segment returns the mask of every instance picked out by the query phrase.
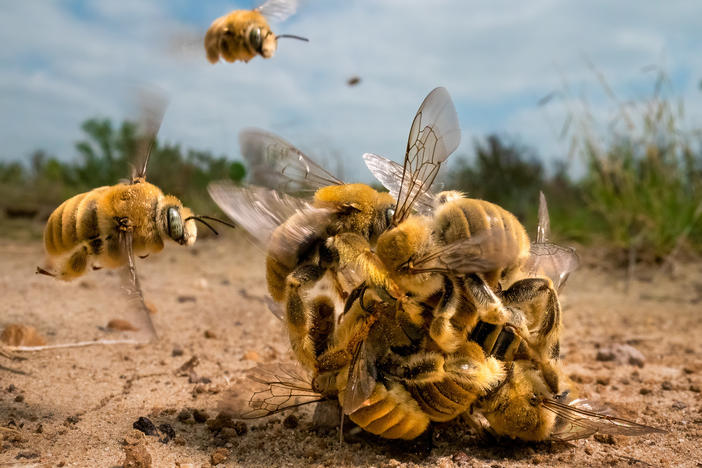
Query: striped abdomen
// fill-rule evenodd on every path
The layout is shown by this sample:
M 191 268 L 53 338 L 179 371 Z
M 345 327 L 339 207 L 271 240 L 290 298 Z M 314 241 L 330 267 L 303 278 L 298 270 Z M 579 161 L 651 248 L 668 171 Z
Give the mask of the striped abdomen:
M 429 417 L 424 413 L 416 402 L 402 385 L 398 383 L 391 384 L 387 389 L 385 385 L 377 383 L 373 392 L 364 406 L 349 414 L 351 420 L 366 431 L 389 439 L 403 439 L 410 440 L 416 438 L 425 431 L 429 423 Z M 343 401 L 340 393 L 340 401 Z
M 486 236 L 480 240 L 484 256 L 493 257 L 499 266 L 495 271 L 484 273 L 483 277 L 490 287 L 494 289 L 500 280 L 520 268 L 529 256 L 530 243 L 529 238 L 523 226 L 513 214 L 495 204 L 480 199 L 458 198 L 449 201 L 439 207 L 435 216 L 434 229 L 436 240 L 439 244 L 447 245 L 459 240 L 473 237 L 477 235 Z
M 100 202 L 100 197 L 111 187 L 101 187 L 88 192 L 79 194 L 65 201 L 50 215 L 44 233 L 44 240 L 46 252 L 51 256 L 59 256 L 70 253 L 78 246 L 86 242 L 93 242 L 92 249 L 100 251 L 103 249 L 99 221 L 98 206 Z

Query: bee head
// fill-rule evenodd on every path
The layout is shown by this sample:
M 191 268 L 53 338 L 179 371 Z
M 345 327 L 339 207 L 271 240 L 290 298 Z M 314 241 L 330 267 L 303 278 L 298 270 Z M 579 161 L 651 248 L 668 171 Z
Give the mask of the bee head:
M 374 242 L 382 232 L 386 230 L 392 217 L 392 209 L 395 203 L 389 193 L 380 193 L 368 185 L 362 184 L 345 184 L 343 185 L 334 185 L 321 188 L 315 193 L 315 205 L 319 207 L 330 207 L 337 213 L 336 219 L 332 222 L 331 230 L 336 233 L 343 232 L 355 232 L 361 234 Z
M 384 232 L 378 239 L 376 250 L 378 256 L 390 271 L 400 272 L 408 266 L 413 259 L 421 257 L 427 252 L 431 245 L 431 223 L 427 218 L 420 216 L 411 216 L 397 226 Z
M 249 25 L 245 33 L 245 39 L 250 50 L 266 58 L 272 57 L 276 51 L 277 45 L 276 37 L 265 23 L 255 22 Z
M 538 441 L 548 438 L 555 423 L 555 414 L 540 404 L 543 398 L 552 395 L 538 367 L 532 363 L 524 361 L 515 361 L 504 382 L 500 384 L 494 393 L 489 393 L 481 411 L 489 422 L 491 427 L 499 434 L 527 441 Z
M 181 202 L 173 196 L 165 196 L 160 212 L 161 214 L 161 229 L 165 235 L 181 245 L 193 245 L 197 236 L 197 230 L 194 219 L 192 219 L 193 214 L 190 209 L 183 207 Z

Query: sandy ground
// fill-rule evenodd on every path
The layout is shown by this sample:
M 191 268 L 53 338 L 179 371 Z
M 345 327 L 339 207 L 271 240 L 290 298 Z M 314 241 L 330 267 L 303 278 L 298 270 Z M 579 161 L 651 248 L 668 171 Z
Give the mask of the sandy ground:
M 643 271 L 627 291 L 622 271 L 604 268 L 593 252 L 584 254 L 585 265 L 570 281 L 562 298 L 564 313 L 563 357 L 567 374 L 581 386 L 582 395 L 607 404 L 623 416 L 670 432 L 639 437 L 600 437 L 568 443 L 521 444 L 507 441 L 484 443 L 459 424 L 444 424 L 414 443 L 389 442 L 367 435 L 353 435 L 341 446 L 335 432 L 314 430 L 310 408 L 296 410 L 292 419 L 281 414 L 214 433 L 203 420 L 212 425 L 224 388 L 256 363 L 286 361 L 290 356 L 281 325 L 265 308 L 262 254 L 236 234 L 220 239 L 199 241 L 193 250 L 174 246 L 138 264 L 146 297 L 159 311 L 153 316 L 160 338 L 157 344 L 98 346 L 20 354 L 27 360 L 12 361 L 0 355 L 0 364 L 27 373 L 23 375 L 0 369 L 0 466 L 122 466 L 126 452 L 150 455 L 154 467 L 209 466 L 214 461 L 229 466 L 464 466 L 487 467 L 588 465 L 655 466 L 702 466 L 702 291 L 702 263 L 690 263 L 672 272 Z M 68 285 L 33 273 L 43 256 L 40 242 L 0 240 L 0 327 L 16 322 L 34 326 L 52 342 L 93 339 L 107 336 L 101 329 L 121 304 L 114 276 L 100 270 Z M 643 366 L 596 359 L 599 352 L 613 344 L 631 345 L 644 355 Z M 170 425 L 176 438 L 164 443 L 156 436 L 135 437 L 132 426 L 143 415 L 157 426 Z M 199 362 L 190 373 L 177 374 L 177 370 L 194 356 Z

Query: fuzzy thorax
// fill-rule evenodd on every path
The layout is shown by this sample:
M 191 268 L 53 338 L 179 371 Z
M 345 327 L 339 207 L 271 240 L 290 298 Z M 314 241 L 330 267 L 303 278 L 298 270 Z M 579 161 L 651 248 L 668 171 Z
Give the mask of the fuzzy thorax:
M 389 223 L 388 210 L 394 206 L 395 202 L 388 193 L 380 193 L 369 186 L 364 184 L 347 184 L 343 185 L 334 185 L 321 188 L 315 193 L 315 206 L 334 209 L 338 214 L 331 224 L 330 229 L 332 235 L 343 232 L 355 232 L 374 242 L 380 234 L 386 230 Z

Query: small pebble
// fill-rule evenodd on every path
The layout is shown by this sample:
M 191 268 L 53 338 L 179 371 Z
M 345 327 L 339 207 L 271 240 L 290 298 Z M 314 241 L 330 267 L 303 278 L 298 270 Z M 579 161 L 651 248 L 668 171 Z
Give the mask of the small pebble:
M 242 357 L 241 360 L 248 360 L 256 362 L 261 362 L 261 356 L 256 351 L 250 350 L 251 351 L 247 351 Z
M 193 411 L 193 417 L 196 422 L 200 423 L 204 423 L 209 419 L 209 415 L 204 410 L 196 409 L 194 410 Z
M 209 339 L 213 339 L 217 338 L 217 335 L 212 331 L 208 329 L 204 333 L 205 338 Z
M 672 390 L 673 388 L 671 382 L 667 381 L 663 381 L 661 384 L 661 388 L 664 390 Z
M 192 415 L 190 411 L 186 409 L 183 409 L 178 413 L 177 417 L 178 421 L 184 422 L 190 419 Z
M 297 427 L 299 422 L 297 417 L 296 416 L 291 414 L 286 417 L 283 421 L 283 426 L 288 429 L 293 429 Z
M 184 350 L 182 348 L 178 347 L 174 347 L 172 351 L 172 357 L 179 357 L 183 355 L 184 354 Z
M 18 395 L 17 395 L 14 400 L 16 402 L 20 402 L 18 403 L 24 402 L 25 398 L 24 395 L 20 395 L 22 394 Z
M 617 443 L 616 442 L 614 438 L 611 434 L 601 434 L 599 433 L 594 435 L 594 439 L 598 442 L 602 444 L 614 445 Z
M 195 296 L 187 295 L 182 295 L 177 297 L 177 301 L 180 303 L 192 302 L 196 302 L 196 298 Z
M 149 436 L 158 434 L 157 430 L 155 426 L 148 418 L 144 417 L 140 417 L 138 420 L 133 423 L 133 428 L 138 430 Z
M 700 387 L 697 385 L 692 384 L 691 386 L 690 384 L 689 390 L 696 393 L 700 393 L 701 391 Z
M 212 465 L 217 465 L 225 462 L 228 458 L 230 453 L 229 450 L 223 447 L 220 447 L 213 452 L 211 456 L 211 460 Z
M 640 394 L 642 395 L 646 395 L 651 393 L 651 390 L 647 388 L 641 388 L 639 391 Z
M 14 392 L 17 388 L 14 384 L 10 384 L 7 388 L 6 390 L 9 394 L 10 393 Z
M 165 423 L 158 426 L 158 428 L 162 435 L 159 439 L 160 442 L 165 443 L 169 442 L 170 440 L 175 439 L 176 435 L 175 431 L 170 424 Z

